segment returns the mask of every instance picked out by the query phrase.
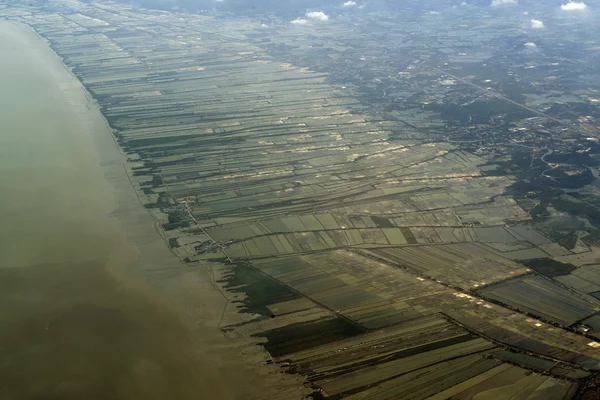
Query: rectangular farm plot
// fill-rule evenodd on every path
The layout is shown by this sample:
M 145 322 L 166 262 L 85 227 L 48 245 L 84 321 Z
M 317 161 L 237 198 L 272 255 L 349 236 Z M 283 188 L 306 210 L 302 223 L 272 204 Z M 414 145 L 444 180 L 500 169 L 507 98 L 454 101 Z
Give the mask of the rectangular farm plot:
M 450 345 L 441 348 L 414 354 L 407 350 L 406 355 L 401 352 L 390 361 L 381 363 L 373 368 L 319 382 L 320 386 L 328 393 L 333 393 L 344 396 L 357 391 L 366 391 L 362 394 L 374 394 L 378 392 L 380 397 L 374 398 L 405 399 L 412 398 L 423 399 L 451 386 L 454 382 L 450 379 L 446 387 L 440 385 L 436 387 L 435 382 L 442 378 L 450 371 L 455 371 L 458 376 L 452 378 L 459 380 L 463 374 L 462 379 L 467 379 L 494 366 L 495 362 L 487 363 L 479 356 L 463 357 L 467 355 L 492 349 L 494 345 L 482 339 L 474 339 Z M 380 386 L 377 391 L 369 391 L 368 387 L 371 382 L 378 382 Z M 474 366 L 482 361 L 484 365 Z M 469 367 L 474 367 L 471 373 Z M 414 396 L 417 392 L 421 396 Z
M 575 269 L 568 274 L 554 277 L 554 279 L 575 289 L 585 293 L 589 293 L 596 297 L 599 297 L 600 287 L 600 265 L 596 264 L 591 265 L 586 265 Z
M 251 228 L 250 226 L 239 226 L 235 227 L 216 229 L 209 229 L 208 232 L 215 240 L 223 242 L 230 240 L 241 240 L 254 237 L 257 234 Z
M 570 325 L 600 310 L 600 303 L 594 304 L 588 302 L 540 276 L 529 275 L 493 285 L 481 290 L 481 294 L 517 309 L 523 312 L 527 312 L 547 320 L 559 323 L 566 326 Z
M 391 245 L 403 245 L 408 243 L 405 237 L 402 232 L 399 228 L 383 228 L 382 230 L 388 241 Z
M 386 260 L 402 266 L 410 268 L 424 275 L 430 276 L 436 279 L 466 288 L 477 287 L 504 280 L 528 272 L 527 268 L 484 249 L 469 243 L 448 245 L 403 247 L 372 249 L 371 252 Z
M 475 230 L 478 240 L 482 242 L 493 242 L 510 243 L 518 241 L 514 236 L 509 233 L 504 227 L 476 227 Z
M 521 399 L 568 399 L 577 389 L 577 384 L 546 376 L 532 374 L 524 369 L 511 365 L 495 356 L 500 351 L 491 343 L 472 335 L 437 315 L 430 315 L 401 323 L 394 326 L 346 338 L 334 343 L 309 348 L 279 357 L 293 365 L 298 372 L 307 374 L 310 381 L 321 387 L 329 398 L 362 399 L 421 399 L 471 399 L 475 387 L 489 394 L 491 400 L 496 393 Z M 552 366 L 554 362 L 529 357 L 533 363 L 542 363 L 545 370 Z M 543 397 L 546 390 L 552 390 L 551 396 Z
M 297 292 L 342 315 L 367 329 L 375 329 L 419 317 L 423 314 L 400 299 L 393 299 L 383 295 L 390 290 L 386 283 L 375 278 L 368 279 L 364 276 L 356 275 L 353 271 L 363 269 L 364 258 L 339 253 L 325 254 L 296 257 L 286 257 L 253 261 L 253 265 L 261 271 L 287 285 Z M 406 290 L 402 291 L 410 298 L 410 290 L 417 291 L 412 283 L 413 278 L 404 283 Z M 399 287 L 399 283 L 394 286 Z
M 578 389 L 577 383 L 570 382 L 536 374 L 532 374 L 527 370 L 508 364 L 502 364 L 482 374 L 467 380 L 449 389 L 427 398 L 429 400 L 443 400 L 447 399 L 466 400 L 478 398 L 492 399 L 557 400 L 566 400 L 574 397 Z
M 551 241 L 529 226 L 514 226 L 509 229 L 512 234 L 519 240 L 524 240 L 529 242 L 535 245 L 539 245 L 550 244 Z

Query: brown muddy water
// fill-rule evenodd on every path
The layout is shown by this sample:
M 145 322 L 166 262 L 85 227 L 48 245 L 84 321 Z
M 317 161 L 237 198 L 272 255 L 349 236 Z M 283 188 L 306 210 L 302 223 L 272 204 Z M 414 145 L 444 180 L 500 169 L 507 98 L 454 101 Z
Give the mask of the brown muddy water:
M 219 330 L 193 324 L 184 310 L 147 284 L 148 276 L 177 276 L 182 266 L 172 255 L 154 228 L 154 221 L 142 208 L 127 178 L 121 155 L 97 108 L 87 97 L 81 85 L 64 67 L 46 43 L 25 26 L 0 21 L 0 395 L 0 399 L 232 399 L 230 381 L 218 367 L 217 356 L 206 349 L 207 343 L 221 343 Z M 206 289 L 205 300 L 210 306 L 221 296 Z M 213 314 L 221 314 L 222 304 L 217 302 Z

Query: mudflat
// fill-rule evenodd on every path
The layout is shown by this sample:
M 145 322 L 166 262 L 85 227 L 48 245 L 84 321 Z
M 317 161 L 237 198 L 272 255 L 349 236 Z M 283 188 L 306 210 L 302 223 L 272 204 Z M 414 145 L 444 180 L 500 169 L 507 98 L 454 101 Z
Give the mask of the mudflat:
M 119 151 L 99 111 L 78 81 L 74 78 L 47 44 L 26 26 L 0 21 L 0 194 L 0 371 L 0 399 L 232 399 L 230 373 L 219 368 L 219 354 L 211 349 L 215 343 L 226 349 L 228 345 L 212 325 L 224 304 L 219 292 L 199 277 L 204 292 L 202 296 L 212 314 L 204 315 L 205 325 L 194 322 L 186 308 L 168 300 L 167 288 L 176 288 L 176 278 L 189 273 L 170 252 L 154 228 L 152 218 L 143 210 L 130 183 Z M 156 290 L 157 282 L 164 282 L 164 291 Z

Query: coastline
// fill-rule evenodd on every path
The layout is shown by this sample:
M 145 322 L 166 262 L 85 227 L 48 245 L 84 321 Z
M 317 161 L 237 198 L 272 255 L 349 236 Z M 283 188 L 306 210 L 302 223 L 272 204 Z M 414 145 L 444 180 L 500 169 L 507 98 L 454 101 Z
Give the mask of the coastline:
M 146 331 L 151 340 L 140 336 L 139 340 L 149 342 L 137 352 L 152 351 L 155 345 L 170 354 L 164 364 L 180 363 L 174 371 L 192 370 L 187 387 L 178 374 L 171 374 L 159 360 L 143 357 L 132 366 L 132 371 L 126 371 L 141 379 L 132 385 L 124 398 L 136 398 L 137 393 L 142 394 L 140 398 L 161 398 L 160 391 L 170 384 L 181 386 L 178 398 L 191 398 L 204 395 L 208 398 L 261 398 L 269 389 L 285 387 L 301 396 L 304 390 L 299 378 L 279 373 L 279 367 L 265 364 L 268 354 L 253 343 L 234 343 L 223 335 L 218 326 L 224 314 L 235 314 L 237 310 L 225 309 L 229 301 L 214 283 L 210 266 L 187 266 L 181 263 L 166 244 L 156 219 L 142 206 L 143 202 L 131 176 L 127 158 L 119 146 L 96 102 L 78 79 L 65 65 L 46 40 L 30 27 L 0 20 L 0 24 L 9 24 L 18 29 L 26 29 L 36 35 L 26 39 L 32 47 L 38 46 L 45 57 L 54 57 L 53 79 L 62 82 L 62 94 L 76 111 L 78 122 L 89 129 L 84 136 L 88 144 L 93 144 L 95 154 L 92 162 L 98 165 L 112 200 L 106 215 L 114 232 L 118 232 L 117 242 L 104 266 L 85 268 L 92 275 L 75 277 L 82 280 L 71 282 L 67 275 L 77 275 L 77 265 L 69 265 L 68 270 L 58 267 L 31 269 L 18 267 L 9 268 L 11 274 L 19 274 L 28 269 L 28 280 L 37 280 L 37 272 L 43 271 L 44 280 L 53 280 L 53 268 L 61 275 L 62 285 L 95 284 L 88 279 L 106 280 L 107 287 L 117 286 L 114 290 L 105 288 L 93 295 L 98 307 L 122 314 L 133 303 L 131 314 L 143 309 L 149 316 L 135 323 L 136 328 L 129 334 L 132 340 Z M 51 310 L 56 316 L 53 320 L 61 321 L 61 312 L 72 310 L 74 304 L 91 302 L 86 293 L 72 293 L 73 302 L 63 299 L 61 307 Z M 66 389 L 58 382 L 48 382 L 75 396 L 78 386 L 70 383 Z M 168 340 L 162 344 L 161 334 L 150 332 L 157 328 L 169 330 Z M 47 331 L 56 330 L 58 323 L 50 321 L 43 324 Z M 117 298 L 116 305 L 113 299 L 102 299 L 102 290 L 106 290 Z M 82 316 L 70 321 L 77 325 Z M 62 72 L 56 69 L 56 63 L 60 64 Z M 82 291 L 95 291 L 84 287 Z M 88 321 L 92 326 L 99 322 Z M 202 387 L 206 392 L 197 392 Z M 165 378 L 164 383 L 157 374 Z

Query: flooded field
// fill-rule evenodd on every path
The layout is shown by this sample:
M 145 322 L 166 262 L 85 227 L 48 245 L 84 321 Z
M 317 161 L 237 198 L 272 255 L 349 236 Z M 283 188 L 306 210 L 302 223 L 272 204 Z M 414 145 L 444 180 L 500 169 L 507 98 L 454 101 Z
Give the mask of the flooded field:
M 186 270 L 170 252 L 154 228 L 154 221 L 141 206 L 129 181 L 121 155 L 97 108 L 88 99 L 84 90 L 43 40 L 25 26 L 6 22 L 0 22 L 0 116 L 2 123 L 0 138 L 0 221 L 0 334 L 3 344 L 0 350 L 0 398 L 4 400 L 44 398 L 77 399 L 162 399 L 233 398 L 233 374 L 253 398 L 245 380 L 243 365 L 235 365 L 237 352 L 216 328 L 226 300 L 211 286 L 206 274 Z M 183 307 L 166 300 L 174 292 L 185 301 L 185 293 L 200 293 Z

